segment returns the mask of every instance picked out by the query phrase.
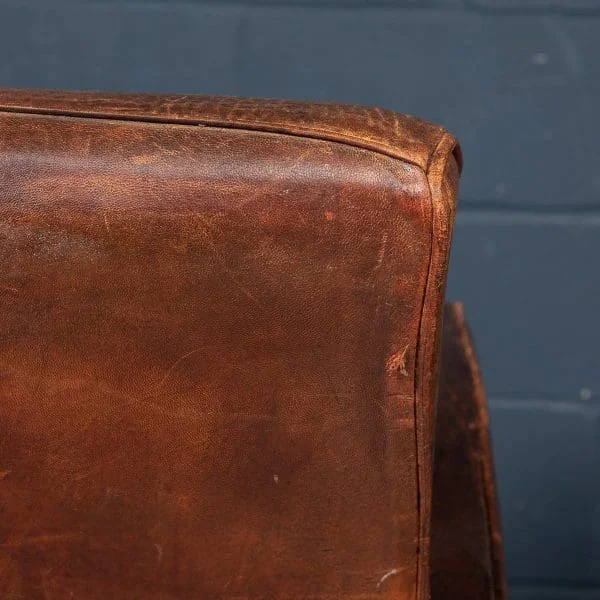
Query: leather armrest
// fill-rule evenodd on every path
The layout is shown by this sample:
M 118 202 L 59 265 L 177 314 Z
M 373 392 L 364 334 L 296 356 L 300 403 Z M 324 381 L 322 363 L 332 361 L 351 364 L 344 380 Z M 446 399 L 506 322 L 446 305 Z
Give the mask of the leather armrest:
M 431 589 L 433 600 L 465 598 L 502 600 L 506 597 L 502 543 L 485 393 L 472 339 L 460 303 L 446 305 L 442 347 L 442 360 L 438 404 L 433 492 L 431 563 Z

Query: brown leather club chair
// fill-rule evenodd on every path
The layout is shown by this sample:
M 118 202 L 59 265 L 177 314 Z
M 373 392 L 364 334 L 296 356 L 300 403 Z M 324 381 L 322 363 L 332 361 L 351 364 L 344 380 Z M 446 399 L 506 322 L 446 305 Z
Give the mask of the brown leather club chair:
M 134 95 L 4 90 L 0 92 L 0 597 L 31 600 L 158 600 L 197 599 L 356 600 L 499 599 L 504 597 L 501 546 L 483 388 L 460 304 L 442 305 L 461 160 L 456 139 L 439 127 L 408 116 L 357 106 L 211 97 Z

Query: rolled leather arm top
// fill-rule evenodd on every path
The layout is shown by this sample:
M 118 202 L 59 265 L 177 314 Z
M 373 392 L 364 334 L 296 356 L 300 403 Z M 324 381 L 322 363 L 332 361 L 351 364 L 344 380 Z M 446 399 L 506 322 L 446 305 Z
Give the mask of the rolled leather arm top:
M 0 90 L 0 456 L 0 592 L 26 598 L 361 598 L 428 599 L 434 419 L 443 300 L 460 165 L 457 141 L 441 128 L 408 116 L 366 107 L 253 99 Z

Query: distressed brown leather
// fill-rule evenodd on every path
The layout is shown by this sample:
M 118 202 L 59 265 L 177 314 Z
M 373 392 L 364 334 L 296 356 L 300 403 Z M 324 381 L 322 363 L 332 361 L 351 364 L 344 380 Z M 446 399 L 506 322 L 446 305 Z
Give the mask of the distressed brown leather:
M 2 597 L 35 599 L 332 598 L 424 600 L 429 598 L 433 438 L 442 307 L 461 157 L 455 139 L 439 127 L 395 113 L 355 106 L 209 97 L 128 95 L 4 90 L 0 92 L 0 586 Z
M 482 380 L 470 332 L 460 303 L 448 304 L 445 311 L 435 444 L 432 516 L 431 577 L 432 600 L 453 600 L 458 598 L 472 600 L 504 600 L 506 595 L 501 532 L 489 430 L 489 420 Z

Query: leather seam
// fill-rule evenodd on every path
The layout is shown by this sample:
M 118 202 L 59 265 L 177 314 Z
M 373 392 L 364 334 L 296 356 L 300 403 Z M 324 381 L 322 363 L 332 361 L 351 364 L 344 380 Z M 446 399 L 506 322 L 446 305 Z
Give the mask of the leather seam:
M 255 121 L 256 126 L 249 122 L 241 122 L 237 123 L 225 120 L 195 118 L 173 118 L 149 115 L 145 116 L 121 115 L 101 112 L 95 113 L 86 111 L 51 109 L 39 109 L 24 107 L 0 106 L 0 113 L 59 117 L 131 122 L 187 126 L 199 126 L 237 130 L 261 132 L 285 135 L 328 142 L 336 142 L 352 147 L 365 149 L 418 167 L 426 174 L 433 157 L 442 142 L 449 134 L 444 129 L 440 129 L 440 137 L 433 150 L 428 152 L 424 161 L 419 161 L 394 151 L 393 145 L 377 142 L 376 138 L 365 136 L 354 136 L 350 134 L 341 134 L 326 128 L 318 127 L 304 128 L 300 126 L 294 129 L 281 123 L 269 123 L 261 121 Z
M 429 262 L 421 307 L 417 339 L 417 354 L 418 360 L 415 361 L 415 373 L 414 378 L 415 386 L 414 399 L 416 460 L 417 468 L 417 514 L 418 534 L 417 577 L 416 598 L 421 599 L 423 594 L 421 580 L 422 582 L 424 568 L 422 547 L 424 541 L 421 530 L 423 520 L 422 507 L 421 479 L 424 468 L 420 451 L 423 445 L 421 440 L 423 433 L 419 434 L 419 401 L 424 399 L 420 397 L 423 392 L 423 386 L 425 366 L 424 358 L 427 344 L 424 334 L 425 309 L 432 301 L 430 294 L 430 287 L 432 282 L 434 259 L 434 243 L 438 220 L 438 213 L 435 209 L 436 195 L 433 188 L 430 174 L 431 168 L 437 159 L 443 161 L 444 167 L 443 171 L 445 175 L 448 159 L 451 154 L 455 156 L 454 151 L 458 146 L 455 138 L 450 133 L 445 132 L 428 158 L 425 173 L 428 185 L 431 215 L 430 244 Z M 438 157 L 439 153 L 445 144 L 449 146 L 448 150 Z M 462 165 L 457 161 L 459 172 Z
M 433 196 L 430 183 L 425 171 L 428 187 L 428 197 L 431 222 L 427 274 L 423 289 L 416 345 L 416 355 L 413 378 L 414 382 L 413 403 L 413 410 L 415 427 L 414 429 L 416 468 L 417 512 L 417 554 L 416 577 L 416 598 L 420 598 L 420 586 L 422 563 L 422 550 L 421 527 L 422 520 L 421 473 L 422 466 L 419 453 L 420 445 L 420 439 L 418 431 L 419 416 L 418 405 L 420 397 L 419 391 L 421 386 L 423 367 L 422 349 L 423 345 L 423 325 L 425 310 L 433 260 L 433 237 L 434 233 L 433 221 L 434 217 Z

